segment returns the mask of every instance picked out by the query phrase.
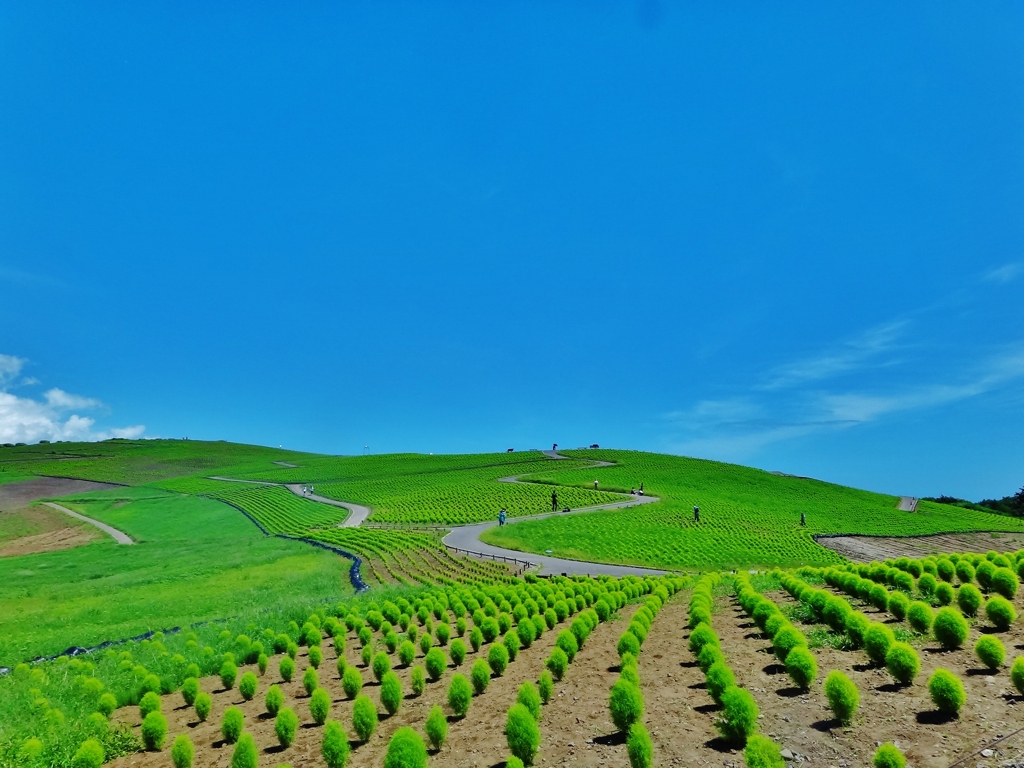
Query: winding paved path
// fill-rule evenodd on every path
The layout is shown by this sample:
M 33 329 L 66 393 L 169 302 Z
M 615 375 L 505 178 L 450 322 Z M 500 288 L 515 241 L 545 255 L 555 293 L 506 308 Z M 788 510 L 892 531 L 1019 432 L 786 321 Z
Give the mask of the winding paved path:
M 898 510 L 912 512 L 916 511 L 918 500 L 916 497 L 906 496 L 902 496 L 898 506 Z
M 125 545 L 131 545 L 135 544 L 134 540 L 124 533 L 106 524 L 92 518 L 87 517 L 68 508 L 52 502 L 42 502 L 47 506 L 53 509 L 90 524 L 110 535 L 118 544 Z
M 345 520 L 337 524 L 337 527 L 347 528 L 352 527 L 359 527 L 372 512 L 369 507 L 348 502 L 344 502 L 314 494 L 303 494 L 301 484 L 286 484 L 285 487 L 293 493 L 303 498 L 348 510 L 350 514 Z

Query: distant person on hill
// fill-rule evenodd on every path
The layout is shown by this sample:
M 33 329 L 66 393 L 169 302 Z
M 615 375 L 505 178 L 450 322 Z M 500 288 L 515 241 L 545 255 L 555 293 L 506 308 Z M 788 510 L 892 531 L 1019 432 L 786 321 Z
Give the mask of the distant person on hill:
M 801 527 L 806 527 L 806 514 L 805 512 L 801 512 Z
M 643 494 L 644 490 L 644 484 L 642 481 L 639 486 L 639 490 L 641 495 Z
M 556 512 L 558 509 L 558 505 L 557 492 L 553 490 L 551 498 L 552 502 L 552 512 Z
M 506 512 L 505 508 L 502 508 L 499 513 L 499 526 L 504 526 L 506 519 Z
M 594 489 L 595 491 L 598 490 L 598 481 L 596 478 L 594 481 Z
M 694 516 L 694 522 L 699 523 L 700 521 L 700 511 L 698 506 L 694 506 L 693 508 Z
M 557 451 L 557 443 L 553 443 L 552 450 L 553 451 Z
M 631 488 L 630 494 L 635 496 L 637 493 L 635 486 L 634 488 Z

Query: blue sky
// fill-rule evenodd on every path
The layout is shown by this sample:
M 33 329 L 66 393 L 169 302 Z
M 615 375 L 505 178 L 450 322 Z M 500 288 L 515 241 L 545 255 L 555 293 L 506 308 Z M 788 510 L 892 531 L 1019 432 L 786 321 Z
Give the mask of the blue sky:
M 238 440 L 327 452 L 478 451 L 594 443 L 717 458 L 895 493 L 1003 496 L 1024 485 L 1024 216 L 1024 7 L 1010 3 L 798 3 L 772 7 L 642 2 L 469 3 L 130 4 L 0 3 L 0 365 L 0 440 L 136 434 Z

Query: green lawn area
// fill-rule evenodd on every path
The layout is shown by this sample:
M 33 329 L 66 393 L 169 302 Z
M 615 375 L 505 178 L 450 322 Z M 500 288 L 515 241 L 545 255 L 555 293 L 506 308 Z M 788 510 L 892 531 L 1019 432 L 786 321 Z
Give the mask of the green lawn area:
M 1019 520 L 950 506 L 922 502 L 917 513 L 898 512 L 897 498 L 813 480 L 780 476 L 752 468 L 688 458 L 626 451 L 588 451 L 570 454 L 618 462 L 614 467 L 551 471 L 535 478 L 580 487 L 592 486 L 596 478 L 602 488 L 628 490 L 644 482 L 645 493 L 662 498 L 660 502 L 642 507 L 521 522 L 486 532 L 485 541 L 503 547 L 570 558 L 679 569 L 781 567 L 842 562 L 839 556 L 813 541 L 813 534 L 848 533 L 900 536 L 945 532 L 987 530 L 1024 530 Z M 693 505 L 701 508 L 701 523 L 693 522 Z M 800 512 L 807 514 L 807 528 L 800 527 Z
M 61 500 L 68 507 L 119 528 L 140 542 L 133 546 L 117 545 L 108 538 L 70 550 L 0 559 L 0 616 L 4 617 L 4 632 L 0 634 L 0 665 L 9 666 L 26 659 L 58 652 L 72 645 L 89 646 L 107 640 L 244 613 L 254 609 L 273 609 L 339 598 L 352 593 L 347 577 L 348 562 L 333 554 L 300 543 L 262 536 L 253 524 L 234 509 L 219 502 L 142 487 L 96 492 Z

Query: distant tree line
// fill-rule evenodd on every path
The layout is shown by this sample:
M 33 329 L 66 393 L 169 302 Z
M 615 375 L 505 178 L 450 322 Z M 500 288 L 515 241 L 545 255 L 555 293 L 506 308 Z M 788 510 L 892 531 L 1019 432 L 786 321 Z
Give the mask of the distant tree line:
M 986 499 L 976 503 L 950 496 L 926 497 L 924 500 L 976 510 L 1011 516 L 1024 517 L 1024 486 L 1016 494 L 999 499 Z

